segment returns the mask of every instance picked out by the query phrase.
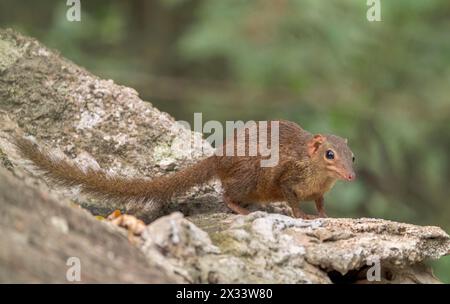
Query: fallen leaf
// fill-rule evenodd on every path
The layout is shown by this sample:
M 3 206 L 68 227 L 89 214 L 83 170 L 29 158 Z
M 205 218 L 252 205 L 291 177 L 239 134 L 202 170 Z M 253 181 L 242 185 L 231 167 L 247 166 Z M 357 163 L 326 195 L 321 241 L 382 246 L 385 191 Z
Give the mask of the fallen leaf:
M 107 220 L 113 224 L 126 229 L 131 233 L 135 235 L 141 235 L 144 230 L 146 227 L 145 223 L 141 220 L 138 219 L 134 216 L 125 214 L 121 214 L 120 210 L 115 210 L 114 212 L 110 214 L 107 218 Z
M 106 219 L 102 216 L 98 215 L 94 217 L 97 218 L 95 219 L 102 221 Z
M 122 214 L 120 210 L 117 209 L 115 210 L 110 214 L 107 217 L 108 220 L 112 220 L 117 218 L 121 216 Z

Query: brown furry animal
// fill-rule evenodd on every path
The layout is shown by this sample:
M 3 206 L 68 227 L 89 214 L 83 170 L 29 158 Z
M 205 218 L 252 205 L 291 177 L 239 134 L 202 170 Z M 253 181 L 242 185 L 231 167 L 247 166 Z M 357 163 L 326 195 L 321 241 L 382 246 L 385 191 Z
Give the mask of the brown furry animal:
M 182 194 L 195 185 L 204 184 L 215 177 L 220 178 L 224 191 L 224 201 L 230 209 L 241 214 L 248 214 L 247 210 L 242 207 L 242 203 L 265 203 L 285 200 L 291 207 L 295 217 L 312 218 L 299 209 L 299 202 L 314 200 L 320 217 L 325 216 L 323 195 L 332 188 L 338 179 L 350 181 L 356 179 L 353 168 L 354 156 L 347 144 L 347 140 L 334 135 L 313 135 L 291 121 L 274 121 L 279 123 L 279 161 L 274 167 L 261 167 L 261 161 L 264 157 L 259 153 L 253 157 L 249 155 L 249 144 L 259 139 L 259 131 L 256 138 L 251 138 L 245 129 L 245 156 L 223 156 L 213 155 L 189 167 L 168 175 L 152 179 L 111 176 L 104 171 L 91 169 L 84 170 L 67 160 L 53 158 L 48 152 L 41 149 L 29 140 L 22 138 L 16 139 L 16 145 L 22 156 L 32 161 L 50 179 L 63 186 L 79 186 L 82 192 L 102 199 L 132 201 L 138 203 L 149 201 L 168 201 L 173 195 Z M 267 134 L 269 139 L 272 131 L 269 123 Z M 229 139 L 220 149 L 225 149 L 230 143 Z M 232 139 L 238 139 L 236 131 Z

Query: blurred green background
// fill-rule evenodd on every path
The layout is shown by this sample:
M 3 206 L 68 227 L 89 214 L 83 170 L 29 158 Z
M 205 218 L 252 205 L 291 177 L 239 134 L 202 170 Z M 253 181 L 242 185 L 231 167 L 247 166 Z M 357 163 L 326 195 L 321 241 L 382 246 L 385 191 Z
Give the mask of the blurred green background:
M 367 22 L 367 1 L 353 0 L 265 0 L 184 0 L 82 1 L 81 22 L 67 22 L 66 17 L 66 1 L 25 1 L 1 0 L 0 5 L 0 26 L 9 27 L 35 37 L 93 73 L 136 89 L 141 97 L 180 120 L 193 121 L 193 112 L 203 112 L 203 120 L 261 120 L 282 118 L 298 122 L 309 131 L 333 133 L 347 137 L 356 157 L 358 181 L 351 184 L 339 184 L 327 197 L 329 214 L 334 217 L 376 217 L 425 225 L 438 225 L 450 233 L 450 0 L 381 0 L 381 22 Z M 443 281 L 450 282 L 450 256 L 434 263 L 435 274 Z

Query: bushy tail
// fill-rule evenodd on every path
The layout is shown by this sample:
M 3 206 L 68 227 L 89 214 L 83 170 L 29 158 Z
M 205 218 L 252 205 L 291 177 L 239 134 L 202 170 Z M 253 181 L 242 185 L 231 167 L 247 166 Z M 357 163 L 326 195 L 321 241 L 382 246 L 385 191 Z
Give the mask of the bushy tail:
M 187 168 L 171 174 L 153 179 L 112 176 L 104 171 L 90 168 L 84 169 L 69 161 L 64 159 L 56 159 L 51 153 L 40 148 L 30 140 L 23 138 L 18 138 L 15 143 L 19 152 L 24 158 L 29 160 L 49 179 L 59 185 L 68 187 L 79 186 L 82 193 L 90 195 L 100 199 L 141 203 L 149 201 L 158 201 L 163 202 L 169 200 L 172 196 L 184 193 L 194 186 L 202 184 L 213 178 L 216 174 L 216 169 L 214 157 L 207 158 Z

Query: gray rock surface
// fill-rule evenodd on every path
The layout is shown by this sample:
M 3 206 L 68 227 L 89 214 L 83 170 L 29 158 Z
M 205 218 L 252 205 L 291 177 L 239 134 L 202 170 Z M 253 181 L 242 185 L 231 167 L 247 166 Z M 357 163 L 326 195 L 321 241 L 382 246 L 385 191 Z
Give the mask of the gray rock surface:
M 182 273 L 187 282 L 206 283 L 325 283 L 349 281 L 362 283 L 367 282 L 367 272 L 376 262 L 380 262 L 380 281 L 384 282 L 437 283 L 437 279 L 433 276 L 431 270 L 421 264 L 427 258 L 435 259 L 447 254 L 450 244 L 449 236 L 439 227 L 422 227 L 378 219 L 332 219 L 302 220 L 279 214 L 270 214 L 263 212 L 254 212 L 247 216 L 223 214 L 219 213 L 207 216 L 200 215 L 185 219 L 179 212 L 161 218 L 149 225 L 142 237 L 144 241 L 142 248 L 145 254 L 150 258 L 159 254 L 159 263 L 172 265 L 174 273 Z
M 117 283 L 121 282 L 160 283 L 180 282 L 179 278 L 147 259 L 138 248 L 131 246 L 126 236 L 115 227 L 103 224 L 86 211 L 64 199 L 55 197 L 42 184 L 38 189 L 15 177 L 4 169 L 0 167 L 0 283 L 69 283 L 73 273 L 71 259 L 75 258 L 79 260 L 81 282 L 90 283 Z
M 377 219 L 322 219 L 306 221 L 275 213 L 255 212 L 247 216 L 232 215 L 221 201 L 220 185 L 216 182 L 198 188 L 161 206 L 102 202 L 80 195 L 76 189 L 61 189 L 44 180 L 28 163 L 19 157 L 10 142 L 14 136 L 28 135 L 34 137 L 38 143 L 83 166 L 100 167 L 118 175 L 154 177 L 183 167 L 203 157 L 201 149 L 181 149 L 175 144 L 177 139 L 187 143 L 200 135 L 180 127 L 168 114 L 160 112 L 149 103 L 141 100 L 135 90 L 115 84 L 112 80 L 102 80 L 43 46 L 35 40 L 9 30 L 0 30 L 0 232 L 0 282 L 64 282 L 67 256 L 79 256 L 86 269 L 83 282 L 162 282 L 317 283 L 350 282 L 367 283 L 366 274 L 371 271 L 372 262 L 381 261 L 380 282 L 437 283 L 424 261 L 441 257 L 450 251 L 450 237 L 438 227 L 422 227 Z M 149 223 L 142 235 L 131 238 L 126 230 L 96 219 L 93 215 L 105 216 L 115 209 L 133 214 Z M 288 213 L 281 203 L 267 207 L 266 211 Z M 204 151 L 211 154 L 211 148 L 205 143 Z M 80 205 L 86 209 L 73 207 Z

